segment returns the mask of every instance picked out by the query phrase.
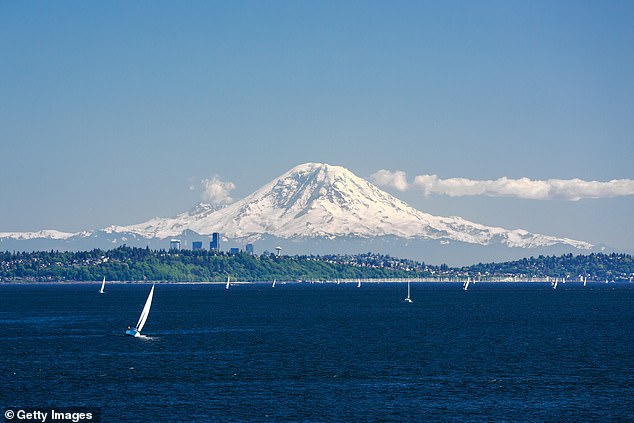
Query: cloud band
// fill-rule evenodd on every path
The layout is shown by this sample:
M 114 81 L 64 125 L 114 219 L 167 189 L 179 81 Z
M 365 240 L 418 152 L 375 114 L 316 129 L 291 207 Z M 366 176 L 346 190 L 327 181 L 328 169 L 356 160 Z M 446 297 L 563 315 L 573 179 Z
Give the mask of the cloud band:
M 415 177 L 413 183 L 408 183 L 406 174 L 402 171 L 395 171 L 381 170 L 370 176 L 375 184 L 381 186 L 389 186 L 401 191 L 412 189 L 420 189 L 425 196 L 434 195 L 445 195 L 453 197 L 482 195 L 494 197 L 512 197 L 526 199 L 546 200 L 555 199 L 574 201 L 585 199 L 609 198 L 634 195 L 634 180 L 628 179 L 619 179 L 606 182 L 592 181 L 587 181 L 576 178 L 567 180 L 560 179 L 532 180 L 528 178 L 512 179 L 505 177 L 494 180 L 474 180 L 463 178 L 456 178 L 442 179 L 435 175 L 419 175 Z

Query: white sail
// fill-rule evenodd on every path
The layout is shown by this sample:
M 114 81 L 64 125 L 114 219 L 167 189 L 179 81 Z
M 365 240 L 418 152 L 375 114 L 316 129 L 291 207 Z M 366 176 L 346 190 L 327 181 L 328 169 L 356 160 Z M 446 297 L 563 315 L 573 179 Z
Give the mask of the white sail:
M 358 280 L 357 288 L 360 288 L 361 286 L 361 280 Z
M 226 289 L 229 289 L 230 287 L 230 276 L 227 277 Z
M 558 280 L 556 277 L 553 285 L 553 289 L 556 289 L 557 288 Z
M 584 288 L 586 286 L 587 282 L 587 277 L 584 277 L 583 284 Z
M 463 288 L 464 290 L 468 290 L 468 287 L 470 283 L 470 279 L 469 276 L 464 284 Z
M 103 294 L 104 292 L 105 284 L 106 280 L 105 275 L 102 282 L 101 288 L 99 292 L 99 293 Z
M 141 331 L 145 324 L 149 313 L 152 301 L 154 289 L 154 284 L 151 289 L 143 309 L 136 327 L 137 332 L 141 332 Z
M 275 278 L 272 284 L 272 287 L 275 287 L 276 282 Z
M 408 280 L 407 285 L 408 289 L 407 294 L 407 296 L 404 301 L 408 303 L 412 303 L 413 301 L 411 299 L 410 283 Z

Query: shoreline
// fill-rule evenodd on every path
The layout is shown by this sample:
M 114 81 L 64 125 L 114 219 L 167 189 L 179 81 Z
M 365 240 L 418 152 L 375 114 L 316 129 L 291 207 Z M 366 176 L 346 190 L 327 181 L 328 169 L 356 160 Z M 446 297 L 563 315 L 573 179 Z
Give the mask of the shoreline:
M 440 280 L 424 278 L 420 279 L 376 279 L 314 280 L 290 281 L 276 280 L 276 285 L 298 285 L 331 284 L 335 285 L 344 284 L 355 284 L 362 283 L 364 284 L 407 283 L 443 284 L 456 283 L 466 284 L 467 279 L 454 279 Z M 106 281 L 107 285 L 151 284 L 168 285 L 226 285 L 226 281 Z M 0 285 L 92 285 L 97 286 L 101 285 L 102 281 L 26 281 L 22 280 L 18 281 L 0 281 Z M 505 278 L 494 278 L 469 282 L 473 285 L 481 283 L 553 283 L 555 278 L 525 278 L 521 279 Z M 229 285 L 270 285 L 274 282 L 272 281 L 231 281 Z M 587 284 L 631 284 L 631 280 L 623 279 L 625 280 L 612 280 L 608 281 L 588 280 Z M 585 283 L 577 280 L 564 282 L 559 279 L 558 283 L 563 285 L 568 284 L 572 284 L 576 285 Z

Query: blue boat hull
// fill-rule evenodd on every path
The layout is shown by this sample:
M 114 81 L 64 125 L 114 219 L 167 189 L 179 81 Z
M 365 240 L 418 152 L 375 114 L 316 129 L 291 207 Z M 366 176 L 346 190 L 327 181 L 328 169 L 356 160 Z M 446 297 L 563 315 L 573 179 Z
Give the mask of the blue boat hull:
M 140 336 L 140 332 L 139 332 L 134 329 L 129 329 L 125 331 L 126 335 L 137 337 Z

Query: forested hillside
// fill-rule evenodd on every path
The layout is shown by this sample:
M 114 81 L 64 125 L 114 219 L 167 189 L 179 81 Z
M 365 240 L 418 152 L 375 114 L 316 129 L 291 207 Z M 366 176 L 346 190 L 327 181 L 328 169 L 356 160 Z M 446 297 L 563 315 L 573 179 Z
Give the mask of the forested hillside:
M 617 254 L 604 254 L 549 256 L 533 257 L 511 262 L 479 264 L 465 267 L 453 268 L 443 265 L 433 265 L 371 253 L 355 255 L 297 256 L 276 256 L 271 254 L 251 255 L 245 253 L 229 254 L 223 252 L 182 250 L 171 251 L 124 247 L 111 250 L 94 250 L 82 252 L 41 251 L 37 252 L 0 252 L 0 281 L 96 281 L 105 277 L 109 280 L 132 281 L 221 281 L 228 279 L 245 281 L 298 280 L 324 280 L 366 278 L 489 278 L 516 277 L 520 278 L 561 277 L 570 280 L 586 277 L 591 280 L 604 280 L 617 281 L 630 280 L 634 274 L 634 261 L 631 255 Z

